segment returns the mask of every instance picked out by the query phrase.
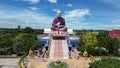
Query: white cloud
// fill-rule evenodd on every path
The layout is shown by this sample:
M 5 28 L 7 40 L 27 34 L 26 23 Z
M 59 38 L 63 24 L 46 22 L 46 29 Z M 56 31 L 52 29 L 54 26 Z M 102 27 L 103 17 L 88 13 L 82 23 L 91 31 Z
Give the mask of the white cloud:
M 57 0 L 47 0 L 52 3 L 57 3 Z
M 120 25 L 120 20 L 113 20 L 112 23 L 117 23 L 118 24 L 119 23 Z
M 57 9 L 53 9 L 54 12 L 55 10 L 55 12 L 59 10 Z
M 104 3 L 112 5 L 118 7 L 116 8 L 120 8 L 120 0 L 98 0 Z
M 0 11 L 0 15 L 5 13 L 1 12 Z
M 105 3 L 115 3 L 115 0 L 98 0 Z
M 68 28 L 78 29 L 82 29 L 84 26 L 88 25 L 88 23 L 82 22 L 82 21 L 86 19 L 85 16 L 87 16 L 91 15 L 90 12 L 90 10 L 88 9 L 74 9 L 76 10 L 66 11 L 65 10 L 65 15 L 62 16 L 65 18 L 66 22 Z M 82 28 L 82 26 L 83 26 L 83 27 Z
M 34 11 L 32 11 L 29 9 L 23 9 L 15 10 L 17 9 L 13 10 L 14 9 L 10 10 L 5 8 L 6 9 L 1 8 L 3 9 L 0 8 L 0 28 L 17 28 L 17 27 L 19 24 L 22 28 L 28 26 L 34 28 L 40 29 L 41 27 L 41 29 L 46 28 L 50 28 L 52 24 L 52 22 L 54 18 L 50 16 L 46 15 L 43 13 L 38 13 Z M 65 11 L 65 13 L 63 12 L 64 15 L 62 16 L 65 18 L 66 24 L 67 27 L 72 29 L 109 29 L 109 27 L 120 27 L 120 23 L 118 26 L 118 24 L 114 24 L 114 23 L 110 25 L 105 25 L 97 24 L 90 22 L 85 22 L 87 19 L 86 15 L 87 16 L 91 16 L 90 10 L 88 9 L 75 9 L 77 10 Z M 54 9 L 55 11 L 58 9 Z
M 29 7 L 30 9 L 34 11 L 39 9 L 36 7 Z
M 31 3 L 29 4 L 34 4 L 39 2 L 41 0 L 22 0 L 20 1 L 25 1 Z
M 101 23 L 97 24 L 93 24 L 93 29 L 101 29 L 108 30 L 113 29 L 120 28 L 120 24 L 115 24 L 113 23 L 109 24 L 104 24 L 106 23 L 100 24 Z M 89 24 L 89 26 L 90 26 L 90 25 Z
M 120 0 L 98 0 L 102 2 L 111 4 L 120 3 Z
M 12 28 L 13 26 L 13 28 L 19 26 L 17 25 L 21 25 L 23 27 L 29 26 L 33 28 L 50 28 L 51 26 L 50 25 L 52 24 L 52 20 L 53 18 L 49 16 L 43 14 L 28 10 L 28 9 L 21 10 L 17 10 L 14 14 L 14 10 L 12 11 L 4 10 L 0 9 L 1 13 L 2 12 L 4 13 L 0 14 L 0 25 L 1 29 L 2 27 L 6 28 L 4 27 L 8 27 Z
M 13 12 L 14 10 L 13 11 L 0 9 L 1 12 L 0 17 L 0 25 L 1 29 L 2 27 L 13 28 L 11 27 L 16 28 L 17 28 L 18 25 L 21 25 L 21 27 L 25 27 L 28 26 L 34 28 L 50 28 L 53 20 L 54 18 L 47 15 L 41 14 L 43 13 L 38 13 L 27 9 L 21 10 L 17 10 L 16 13 Z M 86 9 L 75 9 L 77 10 L 66 11 L 65 15 L 64 15 L 66 22 L 66 26 L 69 28 L 76 29 L 80 29 L 84 28 L 88 29 L 86 28 L 90 29 L 92 27 L 88 26 L 90 27 L 87 26 L 89 23 L 82 22 L 83 18 L 85 18 L 85 16 L 90 14 L 88 10 Z
M 70 4 L 67 4 L 67 6 L 72 7 L 74 5 Z
M 54 12 L 60 11 L 62 10 L 57 9 L 53 9 Z
M 77 10 L 66 11 L 64 17 L 69 20 L 71 21 L 72 19 L 72 21 L 79 20 L 84 20 L 84 17 L 88 15 L 92 15 L 90 14 L 90 10 L 88 9 L 75 9 Z

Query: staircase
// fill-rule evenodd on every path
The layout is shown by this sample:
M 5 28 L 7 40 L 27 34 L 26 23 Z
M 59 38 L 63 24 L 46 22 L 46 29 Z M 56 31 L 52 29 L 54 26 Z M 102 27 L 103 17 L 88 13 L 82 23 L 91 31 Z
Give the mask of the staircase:
M 50 51 L 49 55 L 50 59 L 68 59 L 68 45 L 66 40 L 52 40 L 51 43 Z

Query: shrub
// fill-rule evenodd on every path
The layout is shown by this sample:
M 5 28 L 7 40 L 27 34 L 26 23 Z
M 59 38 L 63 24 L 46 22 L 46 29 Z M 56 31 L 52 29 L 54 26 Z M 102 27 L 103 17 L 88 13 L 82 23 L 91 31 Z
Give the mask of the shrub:
M 78 49 L 80 51 L 83 53 L 85 50 L 86 48 L 89 55 L 90 54 L 94 56 L 99 55 L 99 50 L 97 48 L 93 47 L 86 46 L 82 45 L 83 46 L 79 46 Z
M 93 47 L 87 47 L 88 54 L 90 54 L 94 56 L 98 55 L 99 53 L 98 49 L 97 49 Z
M 115 53 L 115 57 L 116 56 L 120 57 L 120 52 L 119 51 Z
M 2 51 L 4 50 L 0 51 L 0 55 L 7 55 L 7 51 L 6 50 Z
M 20 52 L 16 55 L 19 56 L 21 56 L 27 53 L 24 52 Z
M 116 68 L 120 67 L 120 60 L 113 58 L 105 58 L 98 61 L 96 61 L 92 63 L 91 62 L 89 68 Z
M 79 45 L 78 48 L 78 50 L 82 52 L 82 54 L 85 50 L 87 48 L 83 45 Z
M 55 67 L 54 62 L 52 62 L 48 65 L 50 65 L 50 68 L 67 68 L 67 64 L 64 62 L 60 62 L 63 64 L 60 66 L 56 66 Z M 59 62 L 58 60 L 57 62 Z

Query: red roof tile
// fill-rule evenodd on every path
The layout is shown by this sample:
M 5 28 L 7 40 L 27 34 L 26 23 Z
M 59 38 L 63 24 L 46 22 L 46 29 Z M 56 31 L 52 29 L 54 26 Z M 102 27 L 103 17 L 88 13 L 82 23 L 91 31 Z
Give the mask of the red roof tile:
M 109 31 L 109 36 L 113 38 L 120 38 L 120 30 L 111 30 L 113 31 Z

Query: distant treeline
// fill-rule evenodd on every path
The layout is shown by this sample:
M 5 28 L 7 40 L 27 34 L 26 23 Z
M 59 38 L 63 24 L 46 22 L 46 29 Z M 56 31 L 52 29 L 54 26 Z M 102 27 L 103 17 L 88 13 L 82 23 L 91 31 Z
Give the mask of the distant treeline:
M 27 27 L 25 28 L 20 28 L 22 29 L 18 28 L 0 28 L 0 34 L 13 33 L 30 33 L 39 34 L 43 34 L 43 29 L 32 29 L 31 27 Z
M 39 34 L 43 34 L 44 30 L 45 29 L 32 29 L 31 27 L 28 27 L 24 28 L 0 28 L 0 36 L 2 34 L 13 33 L 11 34 L 20 33 L 26 33 Z M 80 30 L 72 30 L 78 35 L 82 35 L 86 33 L 87 32 L 99 32 L 97 33 L 102 32 L 109 32 L 106 30 L 87 30 L 84 29 Z
M 33 29 L 30 27 L 22 28 L 18 27 L 20 28 L 0 28 L 0 55 L 8 55 L 13 54 L 22 55 L 26 53 L 27 53 L 30 48 L 34 50 L 39 49 L 39 50 L 42 49 L 42 45 L 37 39 L 37 34 L 43 34 L 44 29 Z M 115 55 L 120 56 L 120 51 L 119 53 L 120 45 L 120 39 L 113 38 L 112 39 L 109 35 L 107 30 L 74 30 L 75 34 L 80 37 L 80 43 L 78 47 L 78 50 L 82 52 L 83 53 L 86 48 L 88 52 L 88 53 L 94 55 Z
M 82 35 L 88 32 L 98 32 L 98 33 L 102 32 L 106 32 L 107 34 L 108 30 L 87 30 L 83 29 L 81 30 L 72 30 L 78 35 Z

